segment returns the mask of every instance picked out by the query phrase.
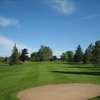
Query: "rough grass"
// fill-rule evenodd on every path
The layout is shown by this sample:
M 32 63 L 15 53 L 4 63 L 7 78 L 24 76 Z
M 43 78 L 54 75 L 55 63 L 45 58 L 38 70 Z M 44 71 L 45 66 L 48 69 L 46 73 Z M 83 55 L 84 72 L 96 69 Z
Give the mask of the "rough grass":
M 0 100 L 17 100 L 16 95 L 17 92 L 27 88 L 34 87 L 47 84 L 51 84 L 68 83 L 87 83 L 100 84 L 100 66 L 99 68 L 89 64 L 90 65 L 80 64 L 66 64 L 55 62 L 26 62 L 23 64 L 19 65 L 11 66 L 4 64 L 0 64 Z

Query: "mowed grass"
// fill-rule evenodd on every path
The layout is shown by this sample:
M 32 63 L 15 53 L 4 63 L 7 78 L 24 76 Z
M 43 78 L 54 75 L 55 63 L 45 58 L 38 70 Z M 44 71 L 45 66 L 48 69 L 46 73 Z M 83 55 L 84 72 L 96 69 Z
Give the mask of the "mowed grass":
M 19 65 L 11 66 L 4 64 L 0 64 L 0 100 L 18 100 L 16 96 L 16 93 L 24 89 L 25 89 L 42 85 L 51 84 L 69 83 L 87 83 L 100 84 L 100 67 L 94 67 L 93 65 L 87 64 L 89 65 L 81 64 L 67 64 L 51 62 L 26 62 L 23 64 Z

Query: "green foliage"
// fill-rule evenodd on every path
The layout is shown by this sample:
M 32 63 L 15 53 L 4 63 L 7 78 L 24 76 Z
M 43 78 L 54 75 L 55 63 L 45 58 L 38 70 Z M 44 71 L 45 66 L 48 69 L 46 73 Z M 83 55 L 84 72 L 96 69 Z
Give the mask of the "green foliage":
M 84 57 L 83 62 L 87 64 L 91 62 L 91 54 L 89 50 L 87 48 L 84 54 Z
M 77 62 L 82 62 L 83 60 L 83 54 L 82 49 L 80 45 L 78 45 L 77 49 L 74 56 L 74 61 Z
M 90 53 L 92 53 L 94 49 L 94 45 L 92 43 L 87 47 L 89 48 L 87 48 Z
M 5 57 L 4 60 L 5 63 L 9 62 L 8 61 L 8 57 Z
M 20 60 L 24 62 L 26 60 L 28 60 L 28 50 L 25 48 L 24 48 L 21 53 L 20 58 Z
M 53 55 L 52 49 L 50 47 L 44 46 L 42 45 L 38 52 L 38 56 L 40 61 L 46 61 L 51 59 Z
M 96 41 L 95 44 L 94 52 L 95 62 L 99 67 L 100 65 L 100 41 Z
M 19 62 L 19 55 L 18 50 L 16 46 L 16 44 L 15 44 L 12 51 L 12 55 L 11 53 L 9 64 L 12 65 L 20 63 Z
M 73 57 L 74 59 L 73 55 L 73 52 L 71 51 L 67 51 L 68 58 L 67 61 L 69 62 L 73 62 Z
M 57 60 L 57 56 L 53 56 L 51 59 L 51 61 L 53 61 Z
M 4 62 L 5 57 L 4 59 L 4 57 L 0 57 L 0 62 Z
M 61 53 L 63 54 L 59 57 L 61 57 L 61 61 L 62 60 L 70 62 L 73 62 L 73 52 L 72 51 L 68 51 L 64 53 Z
M 62 61 L 63 60 L 67 61 L 68 60 L 68 56 L 67 52 L 63 53 L 62 54 L 60 57 Z
M 31 55 L 30 60 L 33 61 L 39 61 L 39 57 L 38 52 L 33 52 Z
M 94 61 L 94 45 L 91 43 L 88 47 L 87 49 L 90 54 L 90 62 L 93 63 Z

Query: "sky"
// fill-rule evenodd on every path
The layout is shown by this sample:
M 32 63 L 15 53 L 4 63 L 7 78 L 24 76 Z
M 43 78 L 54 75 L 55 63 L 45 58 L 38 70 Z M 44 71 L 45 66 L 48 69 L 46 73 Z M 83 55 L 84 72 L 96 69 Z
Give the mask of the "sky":
M 65 52 L 69 50 L 75 51 L 77 46 L 80 44 L 84 52 L 90 43 L 95 43 L 95 41 L 100 40 L 100 0 L 0 0 L 0 56 L 10 56 L 14 45 L 15 43 L 20 52 L 23 48 L 27 48 L 30 55 L 33 51 L 34 52 L 38 51 L 41 45 L 49 46 L 53 50 L 53 54 L 59 57 L 61 53 Z

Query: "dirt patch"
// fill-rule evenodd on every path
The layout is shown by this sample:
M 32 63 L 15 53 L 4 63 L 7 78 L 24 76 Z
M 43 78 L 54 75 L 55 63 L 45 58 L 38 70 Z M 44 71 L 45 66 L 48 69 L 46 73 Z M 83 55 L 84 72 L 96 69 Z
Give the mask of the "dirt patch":
M 23 91 L 18 93 L 17 96 L 20 100 L 88 100 L 88 99 L 93 97 L 98 96 L 100 95 L 100 85 L 86 84 L 59 84 L 57 85 L 49 85 L 37 87 L 29 89 Z

